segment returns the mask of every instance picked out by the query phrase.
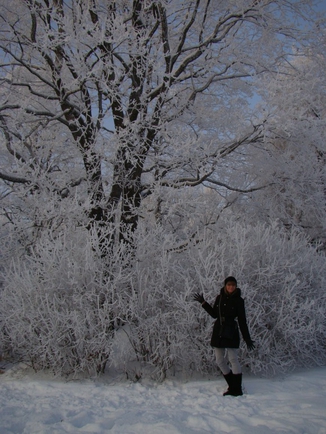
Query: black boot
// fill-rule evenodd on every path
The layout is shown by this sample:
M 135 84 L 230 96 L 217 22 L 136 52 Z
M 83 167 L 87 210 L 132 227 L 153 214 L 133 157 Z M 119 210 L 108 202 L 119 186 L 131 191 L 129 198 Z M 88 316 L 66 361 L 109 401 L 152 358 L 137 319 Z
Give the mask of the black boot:
M 232 390 L 233 384 L 232 380 L 233 378 L 233 374 L 231 370 L 229 373 L 225 375 L 223 374 L 224 377 L 228 385 L 229 386 L 227 391 L 223 393 L 223 396 L 230 395 Z
M 233 380 L 232 391 L 233 393 L 230 394 L 233 396 L 241 396 L 243 395 L 242 388 L 242 374 L 233 374 L 232 382 Z
M 222 395 L 224 396 L 241 396 L 243 395 L 242 388 L 242 374 L 233 374 L 231 371 L 230 373 L 224 376 L 229 386 L 228 390 Z

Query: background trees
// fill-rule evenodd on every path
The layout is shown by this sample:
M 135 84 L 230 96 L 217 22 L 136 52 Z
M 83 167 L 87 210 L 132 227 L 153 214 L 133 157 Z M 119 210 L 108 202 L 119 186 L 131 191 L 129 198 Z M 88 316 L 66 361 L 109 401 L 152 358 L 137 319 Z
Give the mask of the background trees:
M 85 368 L 84 360 L 91 360 L 102 369 L 108 357 L 116 329 L 120 324 L 130 325 L 129 338 L 137 355 L 151 362 L 161 360 L 163 372 L 172 364 L 171 345 L 177 345 L 175 327 L 168 337 L 156 337 L 147 347 L 144 324 L 150 323 L 157 334 L 165 315 L 176 318 L 174 298 L 186 303 L 190 286 L 181 269 L 188 270 L 188 255 L 194 245 L 201 245 L 211 230 L 213 239 L 224 245 L 214 234 L 224 231 L 232 214 L 244 224 L 279 219 L 290 232 L 294 226 L 306 233 L 300 242 L 323 239 L 324 215 L 324 176 L 323 71 L 324 53 L 318 42 L 324 37 L 324 24 L 314 9 L 314 2 L 281 0 L 275 1 L 149 1 L 51 1 L 13 0 L 9 5 L 1 1 L 0 68 L 1 185 L 4 286 L 3 298 L 13 296 L 2 316 L 9 341 L 17 343 L 18 332 L 7 321 L 6 312 L 12 311 L 18 321 L 22 299 L 31 307 L 38 296 L 67 298 L 67 317 L 58 313 L 64 324 L 71 313 L 87 322 L 86 306 L 75 301 L 91 295 L 92 322 L 65 329 L 73 346 L 71 366 Z M 110 343 L 100 341 L 96 349 L 80 350 L 76 329 L 93 344 L 96 335 L 89 331 L 100 328 Z M 54 324 L 49 315 L 41 327 L 30 330 L 40 339 Z M 144 303 L 153 287 L 157 288 L 153 310 L 144 310 Z M 172 258 L 183 266 L 173 274 Z M 78 279 L 69 270 L 85 270 Z M 152 270 L 146 281 L 144 263 Z M 51 365 L 52 348 L 44 360 Z M 29 289 L 20 293 L 23 280 Z M 158 305 L 162 313 L 155 321 Z M 42 359 L 36 350 L 32 358 Z M 30 268 L 31 277 L 24 276 Z
M 246 213 L 252 216 L 259 212 L 261 218 L 279 218 L 287 228 L 295 227 L 307 234 L 311 241 L 324 243 L 325 203 L 325 105 L 324 66 L 325 56 L 321 48 L 313 45 L 302 51 L 298 50 L 293 56 L 291 63 L 283 66 L 278 80 L 270 82 L 262 79 L 263 97 L 267 104 L 265 108 L 267 116 L 264 145 L 251 158 L 251 173 L 258 173 L 263 168 L 266 179 L 270 178 L 270 185 L 263 191 L 258 192 L 251 197 L 252 210 Z M 322 37 L 315 40 L 321 44 Z

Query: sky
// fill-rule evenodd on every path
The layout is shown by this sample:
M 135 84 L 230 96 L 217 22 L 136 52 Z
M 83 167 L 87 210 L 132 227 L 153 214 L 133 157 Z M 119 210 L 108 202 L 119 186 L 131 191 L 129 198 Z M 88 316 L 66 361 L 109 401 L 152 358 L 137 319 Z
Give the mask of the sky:
M 226 387 L 223 377 L 219 375 L 211 378 L 169 379 L 160 384 L 147 380 L 133 382 L 108 374 L 93 380 L 66 381 L 53 377 L 48 373 L 36 373 L 23 365 L 17 365 L 9 368 L 5 368 L 0 376 L 0 434 L 7 434 L 155 434 L 326 434 L 326 367 L 301 370 L 273 378 L 258 378 L 248 374 L 244 375 L 244 395 L 239 397 L 221 396 Z

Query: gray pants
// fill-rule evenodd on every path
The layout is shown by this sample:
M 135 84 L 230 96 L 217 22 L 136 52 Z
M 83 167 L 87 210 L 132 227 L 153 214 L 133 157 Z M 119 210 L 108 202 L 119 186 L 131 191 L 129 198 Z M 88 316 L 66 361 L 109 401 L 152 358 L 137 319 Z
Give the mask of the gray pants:
M 241 366 L 238 359 L 238 349 L 236 348 L 214 348 L 216 360 L 217 364 L 223 375 L 227 375 L 230 371 L 230 367 L 228 366 L 228 362 L 230 363 L 232 371 L 235 374 L 241 374 L 242 370 L 241 371 Z

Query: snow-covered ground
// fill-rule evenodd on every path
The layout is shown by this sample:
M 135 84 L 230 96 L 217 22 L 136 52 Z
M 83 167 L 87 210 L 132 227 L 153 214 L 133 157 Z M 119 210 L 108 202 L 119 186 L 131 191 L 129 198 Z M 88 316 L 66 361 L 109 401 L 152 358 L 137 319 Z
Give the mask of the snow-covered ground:
M 225 386 L 224 379 L 220 376 L 215 379 L 168 380 L 161 384 L 145 381 L 136 383 L 114 380 L 107 375 L 95 380 L 67 381 L 55 379 L 43 373 L 36 374 L 20 367 L 6 369 L 0 376 L 0 434 L 16 433 L 35 434 L 77 433 L 154 434 L 219 434 L 228 433 L 273 434 L 277 433 L 310 434 L 326 434 L 326 367 L 303 370 L 290 374 L 271 379 L 253 377 L 248 375 L 244 377 L 245 396 L 239 397 L 222 397 Z

